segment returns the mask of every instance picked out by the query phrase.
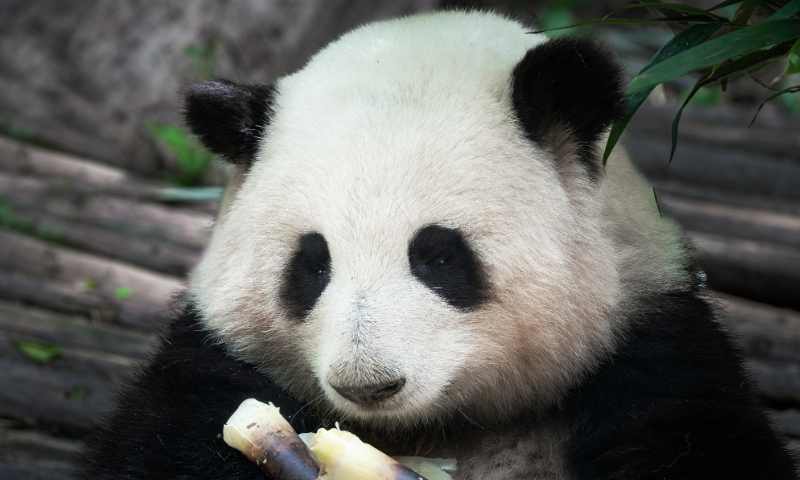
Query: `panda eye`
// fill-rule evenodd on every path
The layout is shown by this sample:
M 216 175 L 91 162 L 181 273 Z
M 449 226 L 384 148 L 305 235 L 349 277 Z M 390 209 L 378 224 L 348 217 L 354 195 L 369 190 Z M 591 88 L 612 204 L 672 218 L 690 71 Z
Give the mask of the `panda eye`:
M 486 287 L 482 270 L 476 255 L 459 231 L 435 225 L 430 225 L 419 230 L 409 244 L 408 254 L 411 273 L 426 286 L 452 306 L 464 310 L 468 310 L 480 304 L 486 297 Z
M 291 314 L 298 318 L 304 317 L 311 311 L 326 287 L 330 280 L 331 260 L 326 240 L 320 233 L 308 233 L 299 238 L 299 247 L 290 261 L 280 297 Z
M 433 268 L 445 265 L 451 259 L 452 253 L 448 251 L 445 245 L 443 250 L 440 245 L 425 245 L 418 249 L 418 251 L 414 252 L 416 257 L 415 259 L 417 268 L 422 268 L 424 267 Z

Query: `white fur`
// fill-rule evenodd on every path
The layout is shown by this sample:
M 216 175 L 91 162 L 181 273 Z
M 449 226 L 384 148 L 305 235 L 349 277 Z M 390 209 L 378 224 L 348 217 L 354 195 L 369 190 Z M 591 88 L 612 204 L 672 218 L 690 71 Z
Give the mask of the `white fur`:
M 569 161 L 569 151 L 550 151 L 525 140 L 511 108 L 510 72 L 527 50 L 544 39 L 509 20 L 484 13 L 442 12 L 367 25 L 346 35 L 317 54 L 304 69 L 279 81 L 274 117 L 257 160 L 248 173 L 241 168 L 234 176 L 210 246 L 192 278 L 191 290 L 208 327 L 240 357 L 258 366 L 302 399 L 342 417 L 397 429 L 463 414 L 480 423 L 496 423 L 525 410 L 537 410 L 552 404 L 613 349 L 626 323 L 625 311 L 642 295 L 678 288 L 689 281 L 679 268 L 686 258 L 672 223 L 660 219 L 651 198 L 625 156 L 613 156 L 600 188 L 577 176 L 566 178 L 553 164 Z M 407 251 L 415 231 L 432 223 L 460 229 L 488 271 L 492 300 L 471 312 L 456 311 L 410 273 Z M 319 231 L 327 240 L 332 259 L 332 280 L 305 322 L 289 318 L 278 297 L 285 270 L 301 234 Z M 398 371 L 408 380 L 402 391 L 376 407 L 365 408 L 342 398 L 328 384 L 335 379 L 364 384 L 384 377 Z

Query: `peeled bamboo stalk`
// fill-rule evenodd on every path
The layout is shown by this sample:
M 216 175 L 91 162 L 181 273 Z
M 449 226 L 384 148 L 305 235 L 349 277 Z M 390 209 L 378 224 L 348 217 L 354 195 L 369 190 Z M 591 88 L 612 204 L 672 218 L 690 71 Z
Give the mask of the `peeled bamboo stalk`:
M 328 430 L 320 428 L 310 441 L 310 449 L 324 466 L 327 480 L 426 480 L 424 477 L 368 444 L 363 442 L 350 432 L 334 429 Z
M 223 427 L 223 439 L 230 446 L 240 451 L 263 470 L 278 480 L 309 480 L 320 478 L 327 480 L 453 480 L 444 470 L 455 470 L 455 459 L 430 459 L 419 457 L 400 457 L 393 459 L 370 445 L 363 442 L 354 434 L 336 429 L 319 429 L 316 434 L 306 433 L 298 435 L 272 404 L 267 405 L 254 399 L 246 399 Z
M 223 439 L 227 444 L 240 451 L 264 471 L 274 478 L 281 480 L 315 480 L 319 475 L 321 467 L 307 447 L 276 407 L 259 402 L 254 399 L 246 399 L 223 427 Z

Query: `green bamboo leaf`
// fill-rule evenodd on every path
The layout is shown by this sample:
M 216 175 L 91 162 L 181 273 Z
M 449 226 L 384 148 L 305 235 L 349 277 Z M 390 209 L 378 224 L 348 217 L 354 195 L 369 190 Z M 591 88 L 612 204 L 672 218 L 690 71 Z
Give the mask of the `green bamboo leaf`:
M 712 72 L 701 77 L 696 83 L 690 92 L 683 104 L 682 104 L 673 121 L 671 132 L 672 138 L 672 143 L 670 156 L 668 164 L 670 165 L 677 147 L 678 127 L 683 110 L 699 89 L 707 83 Z
M 672 143 L 669 163 L 671 163 L 677 147 L 678 127 L 683 110 L 701 87 L 717 82 L 721 79 L 742 71 L 749 70 L 766 61 L 776 58 L 782 57 L 788 49 L 788 45 L 779 45 L 768 50 L 753 52 L 733 62 L 720 66 L 699 79 L 678 111 L 673 121 L 672 128 Z
M 740 29 L 745 28 L 752 15 L 759 6 L 760 1 L 752 0 L 745 0 L 740 6 L 734 16 L 731 23 L 731 32 L 736 31 Z
M 709 12 L 737 4 L 742 3 L 742 0 L 729 0 L 722 2 L 706 10 L 709 11 Z M 761 3 L 767 3 L 765 2 L 767 1 L 763 2 Z
M 721 24 L 711 23 L 709 24 L 700 24 L 690 27 L 677 35 L 659 49 L 642 69 L 640 74 L 655 65 L 674 55 L 701 43 L 708 39 L 720 28 Z M 627 105 L 624 118 L 613 125 L 610 132 L 603 156 L 603 164 L 605 165 L 611 152 L 634 115 L 652 91 L 654 87 L 631 94 L 626 97 Z
M 789 58 L 789 62 L 785 71 L 784 76 L 800 73 L 800 38 L 791 49 L 788 56 Z
M 660 205 L 657 195 L 655 187 L 653 187 L 653 193 L 654 199 L 661 219 L 662 217 L 663 219 L 663 214 Z
M 603 155 L 602 163 L 605 166 L 611 153 L 624 132 L 633 116 L 652 91 L 654 87 L 641 91 L 626 96 L 627 102 L 625 116 L 620 120 L 614 123 L 611 127 Z
M 32 342 L 17 340 L 11 340 L 14 346 L 25 356 L 39 363 L 47 363 L 54 359 L 58 356 L 62 354 L 63 350 L 60 346 L 53 344 Z
M 628 93 L 632 93 L 652 87 L 704 68 L 715 65 L 739 55 L 747 53 L 800 37 L 800 19 L 784 19 L 770 22 L 765 22 L 732 32 L 694 47 L 670 58 L 649 69 L 636 77 L 629 86 Z
M 791 44 L 787 42 L 775 46 L 766 50 L 759 50 L 745 55 L 731 62 L 726 63 L 716 67 L 707 79 L 706 84 L 710 84 L 721 80 L 722 79 L 743 71 L 749 71 L 762 64 L 771 61 L 784 57 L 791 48 Z
M 688 28 L 674 37 L 657 51 L 639 73 L 647 71 L 653 66 L 679 53 L 695 46 L 705 41 L 713 35 L 722 25 L 713 23 L 711 24 L 699 24 Z
M 661 11 L 663 10 L 691 15 L 697 15 L 706 17 L 712 21 L 729 23 L 729 19 L 710 13 L 710 11 L 705 10 L 689 5 L 658 2 L 647 2 L 643 3 L 638 3 L 625 6 L 612 11 L 606 17 L 614 16 L 616 14 L 623 11 L 636 8 L 655 8 Z
M 759 107 L 750 124 L 748 128 L 754 123 L 758 114 L 763 107 L 767 102 L 772 100 L 784 94 L 791 93 L 800 93 L 800 86 L 793 86 L 777 92 L 765 100 Z
M 796 13 L 800 12 L 800 0 L 793 0 L 787 4 L 775 13 L 768 18 L 765 22 L 773 21 L 790 18 Z
M 699 22 L 708 22 L 708 17 L 699 15 L 686 15 L 682 16 L 670 17 L 654 19 L 635 19 L 613 18 L 604 18 L 585 21 L 561 27 L 545 29 L 535 30 L 527 33 L 536 34 L 553 31 L 578 27 L 593 24 L 638 24 L 661 23 L 676 23 L 696 21 Z

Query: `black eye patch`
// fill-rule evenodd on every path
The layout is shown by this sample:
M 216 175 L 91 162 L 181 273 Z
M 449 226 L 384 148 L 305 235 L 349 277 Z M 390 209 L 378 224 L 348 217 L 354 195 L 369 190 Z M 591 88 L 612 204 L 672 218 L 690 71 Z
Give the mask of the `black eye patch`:
M 309 313 L 323 292 L 330 280 L 331 260 L 327 242 L 321 234 L 315 232 L 303 235 L 299 240 L 299 247 L 289 264 L 280 297 L 285 306 L 294 317 L 301 318 Z
M 461 310 L 471 310 L 487 299 L 487 287 L 481 266 L 476 255 L 459 231 L 435 225 L 430 225 L 419 230 L 409 244 L 408 257 L 412 274 L 450 305 Z

